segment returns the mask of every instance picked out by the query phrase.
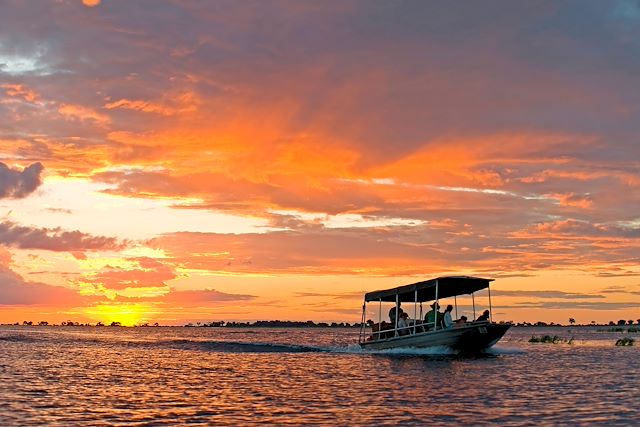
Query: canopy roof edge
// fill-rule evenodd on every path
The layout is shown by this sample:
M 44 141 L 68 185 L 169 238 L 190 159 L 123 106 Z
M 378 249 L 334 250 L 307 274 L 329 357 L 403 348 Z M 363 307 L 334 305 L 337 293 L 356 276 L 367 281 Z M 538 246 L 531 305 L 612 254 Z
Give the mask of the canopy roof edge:
M 396 302 L 396 294 L 400 302 L 412 302 L 416 300 L 416 290 L 417 292 L 417 302 L 425 302 L 435 300 L 436 282 L 438 286 L 438 298 L 445 298 L 453 296 L 470 294 L 489 287 L 489 283 L 495 279 L 490 279 L 471 276 L 444 276 L 431 279 L 389 289 L 369 292 L 365 294 L 365 302 L 375 301 Z

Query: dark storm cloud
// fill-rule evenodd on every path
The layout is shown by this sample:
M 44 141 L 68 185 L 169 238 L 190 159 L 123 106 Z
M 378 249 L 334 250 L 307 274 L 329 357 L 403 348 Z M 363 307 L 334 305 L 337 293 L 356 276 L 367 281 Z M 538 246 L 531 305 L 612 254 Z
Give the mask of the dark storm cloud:
M 0 244 L 21 249 L 39 249 L 55 251 L 81 251 L 104 250 L 119 250 L 125 248 L 125 243 L 119 241 L 115 238 L 100 236 L 95 236 L 77 231 L 66 231 L 59 228 L 50 229 L 48 228 L 39 228 L 24 226 L 8 221 L 0 222 Z
M 5 164 L 0 161 L 0 198 L 23 198 L 34 192 L 42 183 L 41 174 L 44 168 L 41 163 L 35 163 L 23 169 L 22 171 L 11 169 Z

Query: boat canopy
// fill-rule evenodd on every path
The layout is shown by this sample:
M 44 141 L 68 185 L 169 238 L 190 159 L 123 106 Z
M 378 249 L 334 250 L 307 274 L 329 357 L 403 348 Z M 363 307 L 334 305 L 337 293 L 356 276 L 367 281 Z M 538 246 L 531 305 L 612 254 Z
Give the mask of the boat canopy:
M 438 299 L 460 295 L 470 294 L 482 289 L 488 288 L 490 283 L 495 279 L 490 279 L 467 276 L 445 276 L 385 290 L 373 291 L 365 294 L 365 302 L 376 301 L 395 302 L 397 294 L 399 302 L 412 302 L 416 301 L 416 297 L 415 293 L 417 289 L 417 302 L 424 302 L 431 301 L 436 299 L 436 283 L 438 288 Z

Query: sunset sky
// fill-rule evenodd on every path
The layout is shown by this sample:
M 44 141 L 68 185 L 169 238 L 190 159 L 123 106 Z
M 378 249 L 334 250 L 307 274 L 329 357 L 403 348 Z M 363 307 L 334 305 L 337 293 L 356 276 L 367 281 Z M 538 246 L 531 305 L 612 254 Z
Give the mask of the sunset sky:
M 640 1 L 311 1 L 0 0 L 0 323 L 60 321 L 183 324 L 196 321 L 273 319 L 358 322 L 364 292 L 449 274 L 467 274 L 496 279 L 492 287 L 494 320 L 582 322 L 640 318 Z

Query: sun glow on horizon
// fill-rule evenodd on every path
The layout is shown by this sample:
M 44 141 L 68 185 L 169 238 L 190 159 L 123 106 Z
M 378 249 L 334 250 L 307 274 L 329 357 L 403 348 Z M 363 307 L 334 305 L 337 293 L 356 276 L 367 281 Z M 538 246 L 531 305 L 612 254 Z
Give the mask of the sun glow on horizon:
M 107 325 L 117 321 L 123 326 L 134 326 L 146 323 L 151 322 L 158 311 L 154 305 L 147 303 L 115 303 L 113 304 L 102 304 L 86 308 L 82 310 L 87 317 L 95 321 L 99 321 Z

